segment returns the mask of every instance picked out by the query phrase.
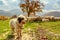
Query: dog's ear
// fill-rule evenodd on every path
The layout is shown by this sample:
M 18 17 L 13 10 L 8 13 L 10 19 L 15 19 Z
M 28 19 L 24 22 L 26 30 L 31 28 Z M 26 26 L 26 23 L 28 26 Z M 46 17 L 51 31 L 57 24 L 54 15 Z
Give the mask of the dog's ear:
M 24 21 L 24 18 L 18 17 L 18 19 L 17 19 L 20 24 L 23 19 Z

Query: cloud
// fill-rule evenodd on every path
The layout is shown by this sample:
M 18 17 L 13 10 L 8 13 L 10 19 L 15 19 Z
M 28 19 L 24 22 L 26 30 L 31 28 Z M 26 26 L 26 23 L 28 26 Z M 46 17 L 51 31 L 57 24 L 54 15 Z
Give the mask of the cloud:
M 60 10 L 42 10 L 46 13 L 46 12 L 55 11 L 60 11 Z
M 16 2 L 18 0 L 13 0 L 11 1 Z
M 42 0 L 41 1 L 41 3 L 45 4 L 44 5 L 48 4 L 48 1 L 44 0 L 46 1 Z
M 19 6 L 20 1 L 21 3 L 25 0 L 0 0 L 0 6 L 1 4 L 0 9 L 8 10 L 13 9 L 20 7 Z M 60 10 L 60 0 L 41 0 L 41 2 L 45 5 L 44 10 Z
M 3 5 L 7 5 L 9 4 L 5 1 L 7 0 L 3 0 L 1 1 L 5 4 Z
M 57 3 L 56 2 L 53 6 L 54 10 L 55 8 L 60 9 L 60 5 Z
M 56 0 L 52 1 L 54 0 L 52 0 L 46 1 L 49 3 L 45 5 L 44 9 L 47 10 L 60 10 L 60 0 Z
M 0 6 L 4 5 L 4 4 L 1 0 L 0 2 Z
M 21 0 L 0 0 L 0 6 L 1 4 L 0 9 L 1 10 L 11 10 L 17 8 L 18 9 L 20 1 Z M 3 4 L 4 4 L 4 5 L 3 6 Z

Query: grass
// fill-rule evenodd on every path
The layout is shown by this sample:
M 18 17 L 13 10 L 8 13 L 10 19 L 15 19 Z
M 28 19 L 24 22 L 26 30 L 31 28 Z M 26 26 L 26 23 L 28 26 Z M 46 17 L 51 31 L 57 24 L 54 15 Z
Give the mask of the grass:
M 24 31 L 27 31 L 28 28 L 30 28 L 34 30 L 35 30 L 35 29 L 37 26 L 37 24 L 41 25 L 39 26 L 45 29 L 49 29 L 48 30 L 58 34 L 60 34 L 60 21 L 55 21 L 57 22 L 38 22 L 40 23 L 36 22 L 31 23 L 27 22 L 24 27 Z M 1 40 L 7 37 L 6 36 L 6 35 L 4 36 L 2 35 L 9 31 L 10 33 L 9 21 L 10 20 L 2 21 L 4 20 L 0 20 L 0 38 Z
M 60 34 L 59 30 L 60 32 L 60 21 L 55 21 L 57 22 L 43 22 L 39 23 L 41 26 L 42 27 L 45 29 L 49 29 L 47 30 L 51 31 L 55 33 L 59 33 Z
M 5 32 L 10 30 L 9 23 L 9 21 L 7 19 L 6 21 L 0 20 L 0 35 L 1 33 L 5 33 Z
M 55 21 L 57 22 L 41 22 L 37 23 L 39 22 L 27 23 L 25 26 L 25 28 L 28 28 L 26 29 L 31 28 L 33 29 L 36 28 L 37 24 L 41 25 L 39 26 L 45 29 L 49 29 L 48 30 L 53 32 L 56 33 L 60 34 L 59 30 L 60 32 L 60 21 Z
M 6 36 L 5 34 L 10 31 L 9 22 L 9 20 L 3 21 L 4 20 L 0 20 L 0 38 L 1 40 L 5 38 L 6 38 L 7 34 Z

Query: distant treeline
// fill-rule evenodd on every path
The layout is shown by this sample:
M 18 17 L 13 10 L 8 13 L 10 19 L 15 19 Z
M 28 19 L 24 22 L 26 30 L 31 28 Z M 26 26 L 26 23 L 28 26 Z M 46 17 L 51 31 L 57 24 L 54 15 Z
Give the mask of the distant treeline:
M 6 16 L 0 16 L 0 20 L 6 20 L 10 18 Z
M 37 16 L 35 17 L 26 17 L 29 22 L 41 21 L 60 21 L 60 17 L 48 16 Z M 4 16 L 0 16 L 0 20 L 6 20 L 16 18 L 18 17 L 15 15 L 14 15 L 10 17 Z

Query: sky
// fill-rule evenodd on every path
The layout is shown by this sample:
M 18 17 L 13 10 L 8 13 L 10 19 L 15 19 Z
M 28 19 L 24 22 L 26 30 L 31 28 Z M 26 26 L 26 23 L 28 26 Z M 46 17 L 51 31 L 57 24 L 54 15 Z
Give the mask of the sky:
M 0 0 L 0 10 L 8 10 L 19 9 L 20 7 L 19 8 L 19 3 L 23 2 L 23 0 Z M 45 6 L 43 10 L 60 10 L 60 0 L 41 0 L 41 4 L 42 2 Z

